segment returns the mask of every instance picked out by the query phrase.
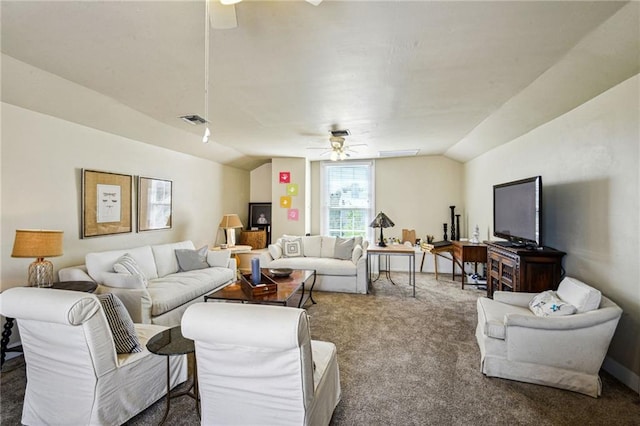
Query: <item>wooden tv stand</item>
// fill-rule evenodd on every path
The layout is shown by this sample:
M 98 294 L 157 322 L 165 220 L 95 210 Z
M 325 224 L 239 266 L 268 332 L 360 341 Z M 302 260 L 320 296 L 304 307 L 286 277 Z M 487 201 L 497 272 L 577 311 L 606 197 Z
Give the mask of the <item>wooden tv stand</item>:
M 562 259 L 566 253 L 547 247 L 540 249 L 529 249 L 521 247 L 506 247 L 494 242 L 487 242 L 487 297 L 492 298 L 494 291 L 539 292 L 551 289 L 556 289 L 563 275 Z

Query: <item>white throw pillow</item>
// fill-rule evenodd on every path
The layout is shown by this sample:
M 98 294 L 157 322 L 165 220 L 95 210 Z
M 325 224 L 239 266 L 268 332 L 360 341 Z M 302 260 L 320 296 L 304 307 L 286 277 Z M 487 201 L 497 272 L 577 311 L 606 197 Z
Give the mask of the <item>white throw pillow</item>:
M 320 257 L 325 258 L 334 258 L 334 254 L 336 241 L 336 236 L 322 236 L 321 255 Z
M 318 235 L 315 236 L 306 236 L 302 238 L 303 246 L 303 253 L 305 257 L 321 257 L 321 251 L 322 237 Z
M 355 241 L 355 238 L 345 238 L 337 237 L 334 248 L 334 258 L 344 260 L 348 260 L 352 259 L 352 255 Z
M 530 310 L 537 316 L 543 317 L 554 316 L 562 316 L 571 315 L 576 312 L 576 307 L 560 299 L 553 290 L 548 290 L 537 295 L 530 301 L 529 306 Z
M 207 252 L 206 260 L 209 266 L 214 267 L 228 267 L 231 254 L 231 250 L 211 250 Z
M 289 240 L 283 240 L 283 253 L 284 257 L 300 257 L 303 255 L 302 250 L 302 244 L 300 238 L 296 238 Z
M 570 277 L 565 277 L 560 284 L 557 291 L 557 295 L 563 300 L 575 306 L 578 313 L 587 312 L 593 310 L 598 309 L 601 301 L 601 292 L 577 279 Z
M 283 255 L 283 251 L 282 247 L 280 243 L 276 243 L 274 244 L 270 244 L 268 248 L 269 253 L 274 260 L 277 259 L 281 258 Z

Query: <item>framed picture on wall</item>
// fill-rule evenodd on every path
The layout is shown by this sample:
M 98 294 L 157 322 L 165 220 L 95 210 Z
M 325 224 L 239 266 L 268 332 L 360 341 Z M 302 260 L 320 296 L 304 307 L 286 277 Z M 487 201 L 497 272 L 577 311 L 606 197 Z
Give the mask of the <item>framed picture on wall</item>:
M 138 213 L 137 217 L 138 227 L 138 232 L 156 230 L 171 229 L 172 225 L 172 181 L 163 179 L 144 177 L 138 177 Z
M 249 223 L 250 227 L 258 227 L 262 226 L 271 225 L 271 203 L 249 203 Z
M 82 201 L 82 221 L 81 238 L 127 233 L 132 232 L 132 198 L 133 176 L 116 173 L 82 169 L 81 179 Z

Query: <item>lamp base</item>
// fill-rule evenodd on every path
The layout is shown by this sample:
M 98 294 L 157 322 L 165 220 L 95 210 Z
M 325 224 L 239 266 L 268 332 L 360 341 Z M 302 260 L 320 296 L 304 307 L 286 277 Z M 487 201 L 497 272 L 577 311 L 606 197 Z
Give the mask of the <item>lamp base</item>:
M 229 228 L 227 229 L 226 230 L 226 236 L 227 246 L 230 247 L 234 247 L 236 242 L 236 235 L 235 228 Z
M 380 241 L 377 245 L 377 246 L 382 247 L 386 247 L 387 245 L 384 241 Z
M 43 259 L 44 258 L 39 258 L 33 262 L 29 265 L 28 274 L 28 285 L 35 287 L 51 287 L 53 283 L 53 266 L 51 262 Z

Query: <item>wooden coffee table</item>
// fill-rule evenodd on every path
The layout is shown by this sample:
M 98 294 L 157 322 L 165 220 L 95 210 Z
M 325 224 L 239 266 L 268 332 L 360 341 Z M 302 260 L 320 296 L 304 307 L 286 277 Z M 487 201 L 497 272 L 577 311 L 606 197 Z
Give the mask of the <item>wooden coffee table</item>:
M 313 300 L 312 293 L 316 278 L 316 270 L 294 270 L 288 277 L 278 277 L 271 274 L 267 268 L 263 268 L 262 272 L 278 284 L 277 293 L 260 296 L 248 296 L 242 289 L 240 281 L 235 282 L 204 296 L 205 302 L 211 299 L 214 300 L 237 301 L 243 303 L 272 304 L 287 306 L 296 306 L 300 309 L 309 299 L 313 304 L 317 303 Z M 308 287 L 308 294 L 305 292 Z

